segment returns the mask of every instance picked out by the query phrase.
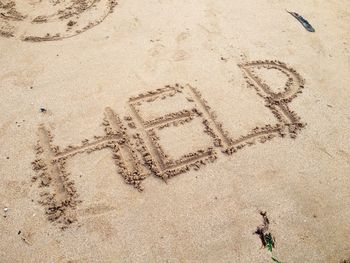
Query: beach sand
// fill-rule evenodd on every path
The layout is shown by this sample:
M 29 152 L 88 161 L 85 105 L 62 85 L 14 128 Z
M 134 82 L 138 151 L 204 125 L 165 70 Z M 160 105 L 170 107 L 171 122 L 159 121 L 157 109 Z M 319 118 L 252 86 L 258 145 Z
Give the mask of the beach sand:
M 346 0 L 318 1 L 251 1 L 201 1 L 167 0 L 151 1 L 103 0 L 51 1 L 31 0 L 27 2 L 0 0 L 0 106 L 0 171 L 0 262 L 166 262 L 170 263 L 235 262 L 273 262 L 272 257 L 281 262 L 350 262 L 350 59 L 350 2 Z M 309 32 L 285 10 L 300 13 L 317 31 Z M 272 253 L 262 242 L 268 233 L 275 239 Z

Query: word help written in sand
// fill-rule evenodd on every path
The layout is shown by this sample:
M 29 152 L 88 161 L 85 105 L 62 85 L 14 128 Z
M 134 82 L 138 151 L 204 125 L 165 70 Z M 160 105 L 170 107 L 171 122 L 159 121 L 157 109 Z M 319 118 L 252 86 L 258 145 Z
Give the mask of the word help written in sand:
M 192 169 L 197 170 L 202 166 L 217 159 L 217 150 L 229 155 L 234 153 L 246 146 L 252 145 L 257 141 L 263 143 L 277 136 L 282 137 L 289 136 L 294 139 L 298 132 L 305 126 L 295 112 L 289 109 L 288 105 L 301 91 L 305 82 L 295 70 L 278 61 L 256 61 L 239 65 L 243 72 L 249 87 L 253 87 L 276 119 L 276 123 L 253 128 L 250 132 L 237 138 L 231 138 L 222 123 L 218 121 L 215 113 L 197 89 L 189 85 L 182 86 L 177 84 L 173 86 L 168 85 L 162 88 L 132 97 L 128 101 L 130 115 L 121 119 L 109 106 L 105 110 L 103 123 L 105 132 L 105 136 L 95 136 L 92 140 L 84 139 L 80 146 L 70 146 L 66 149 L 60 150 L 59 146 L 53 145 L 53 134 L 44 125 L 40 126 L 38 132 L 39 138 L 36 148 L 37 158 L 33 163 L 33 167 L 37 172 L 35 180 L 39 179 L 40 184 L 45 190 L 41 195 L 41 202 L 45 207 L 50 220 L 60 222 L 65 226 L 75 221 L 76 217 L 75 209 L 79 202 L 77 193 L 74 183 L 65 167 L 66 160 L 80 153 L 97 151 L 106 148 L 110 150 L 119 174 L 121 174 L 127 184 L 132 185 L 140 191 L 144 190 L 141 184 L 146 177 L 153 175 L 161 178 L 165 181 L 174 176 L 188 171 Z M 287 80 L 283 91 L 276 92 L 257 75 L 255 71 L 260 68 L 267 70 L 276 70 L 285 75 Z M 194 135 L 191 139 L 198 138 L 202 140 L 194 144 L 185 141 L 189 133 Z M 177 149 L 182 149 L 192 145 L 192 151 L 179 153 Z M 187 143 L 174 148 L 173 144 L 180 144 L 184 141 Z M 167 137 L 169 143 L 165 143 Z

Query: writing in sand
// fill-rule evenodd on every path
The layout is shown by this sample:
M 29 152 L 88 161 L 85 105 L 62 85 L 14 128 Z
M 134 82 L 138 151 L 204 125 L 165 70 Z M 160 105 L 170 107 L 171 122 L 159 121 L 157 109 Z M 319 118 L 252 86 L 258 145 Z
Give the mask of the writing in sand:
M 304 80 L 295 70 L 278 61 L 255 61 L 239 65 L 249 88 L 256 89 L 256 103 L 263 101 L 276 120 L 273 124 L 257 126 L 247 133 L 236 138 L 232 138 L 213 110 L 197 89 L 188 84 L 183 86 L 178 84 L 170 85 L 129 98 L 128 105 L 130 114 L 122 119 L 109 107 L 105 108 L 103 123 L 105 136 L 96 136 L 92 139 L 83 139 L 80 145 L 72 146 L 62 149 L 53 143 L 53 136 L 51 131 L 42 124 L 38 130 L 38 141 L 35 148 L 37 157 L 33 164 L 33 169 L 38 172 L 32 181 L 38 181 L 43 190 L 40 201 L 46 208 L 49 219 L 60 223 L 64 226 L 76 221 L 75 210 L 80 201 L 75 185 L 65 164 L 68 159 L 82 153 L 88 153 L 109 148 L 117 170 L 127 184 L 134 186 L 139 192 L 143 190 L 142 181 L 151 175 L 159 177 L 165 181 L 176 175 L 184 173 L 192 169 L 196 170 L 218 158 L 218 151 L 230 155 L 247 146 L 253 145 L 257 142 L 263 143 L 276 137 L 288 137 L 295 138 L 300 130 L 305 126 L 296 113 L 289 108 L 289 103 L 301 92 L 304 85 Z M 283 90 L 275 91 L 256 73 L 260 69 L 282 73 L 286 80 Z M 187 143 L 176 148 L 182 150 L 188 146 L 188 151 L 184 153 L 178 153 L 172 144 L 182 143 L 181 137 L 203 138 L 199 143 Z

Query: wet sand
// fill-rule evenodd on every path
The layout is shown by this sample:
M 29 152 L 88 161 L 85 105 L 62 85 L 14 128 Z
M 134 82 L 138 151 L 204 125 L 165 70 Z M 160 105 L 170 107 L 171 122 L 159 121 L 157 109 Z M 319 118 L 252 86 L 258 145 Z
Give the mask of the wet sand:
M 285 262 L 343 262 L 350 259 L 350 146 L 349 131 L 350 125 L 349 86 L 350 77 L 349 42 L 350 4 L 346 1 L 311 2 L 231 1 L 172 2 L 168 1 L 137 2 L 102 0 L 0 2 L 0 80 L 2 113 L 0 117 L 1 210 L 0 229 L 0 262 L 274 262 L 272 258 Z M 299 13 L 311 23 L 317 32 L 309 32 L 284 9 Z

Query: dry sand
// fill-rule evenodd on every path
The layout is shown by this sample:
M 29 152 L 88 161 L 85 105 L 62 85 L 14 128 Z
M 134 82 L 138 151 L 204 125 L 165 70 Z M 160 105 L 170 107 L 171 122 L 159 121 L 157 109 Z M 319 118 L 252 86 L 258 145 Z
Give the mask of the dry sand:
M 349 86 L 350 76 L 350 2 L 346 0 L 330 1 L 212 1 L 178 1 L 50 0 L 9 1 L 0 0 L 0 84 L 1 90 L 0 143 L 1 188 L 0 193 L 0 262 L 192 262 L 273 262 L 273 257 L 283 262 L 347 262 L 350 258 L 350 90 Z M 300 13 L 315 27 L 316 33 L 307 32 L 285 9 Z M 272 252 L 262 246 L 270 233 L 275 243 Z

